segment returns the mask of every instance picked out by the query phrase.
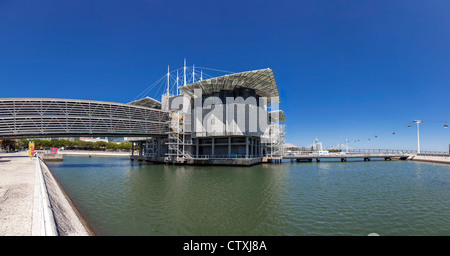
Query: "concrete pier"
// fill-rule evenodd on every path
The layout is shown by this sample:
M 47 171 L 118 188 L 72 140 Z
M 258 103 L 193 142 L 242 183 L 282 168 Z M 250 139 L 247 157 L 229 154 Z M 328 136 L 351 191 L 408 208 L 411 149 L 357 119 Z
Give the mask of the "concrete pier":
M 92 229 L 87 224 L 51 172 L 43 162 L 34 157 L 28 157 L 24 151 L 17 153 L 4 153 L 0 154 L 0 236 L 38 236 L 45 235 L 76 236 L 80 235 L 84 236 L 93 235 Z M 47 225 L 55 227 L 55 232 L 46 232 Z M 54 222 L 53 225 L 48 225 L 48 222 Z
M 54 162 L 59 162 L 63 161 L 63 154 L 57 154 L 45 153 L 41 153 L 43 154 L 39 154 L 42 159 L 47 162 L 51 161 Z

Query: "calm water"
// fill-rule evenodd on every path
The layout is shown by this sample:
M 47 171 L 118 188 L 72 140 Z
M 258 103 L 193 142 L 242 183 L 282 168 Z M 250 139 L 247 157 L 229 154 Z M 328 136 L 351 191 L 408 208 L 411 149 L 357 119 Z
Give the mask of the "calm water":
M 251 167 L 204 167 L 153 165 L 131 162 L 128 158 L 106 157 L 65 157 L 63 162 L 49 165 L 52 170 L 98 235 L 366 235 L 373 232 L 383 235 L 450 235 L 450 165 L 402 161 L 338 162 L 265 164 Z

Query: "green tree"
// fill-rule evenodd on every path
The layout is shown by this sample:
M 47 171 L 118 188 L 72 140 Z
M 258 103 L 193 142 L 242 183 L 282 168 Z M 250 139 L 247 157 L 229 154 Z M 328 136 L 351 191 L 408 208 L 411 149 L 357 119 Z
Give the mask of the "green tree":
M 118 145 L 118 149 L 123 150 L 131 150 L 131 143 L 129 142 L 122 142 Z
M 116 151 L 118 148 L 118 144 L 113 142 L 108 142 L 106 146 L 107 149 L 110 150 Z
M 10 151 L 14 151 L 17 148 L 18 144 L 17 140 L 11 139 L 5 139 L 1 141 L 1 147 L 5 149 L 6 149 L 8 146 Z
M 79 147 L 80 148 L 86 150 L 90 150 L 94 147 L 94 143 L 93 142 L 85 141 L 80 141 L 82 140 L 78 141 Z
M 19 147 L 22 148 L 22 147 L 24 148 L 28 148 L 29 142 L 27 139 L 21 139 L 17 142 L 19 142 Z
M 49 149 L 54 146 L 52 146 L 52 141 L 46 140 L 40 140 L 40 146 L 44 149 Z
M 51 138 L 49 147 L 54 148 L 60 148 L 64 146 L 64 140 L 62 139 L 52 139 Z
M 64 145 L 65 149 L 70 149 L 74 148 L 75 144 L 75 143 L 74 141 L 66 140 L 65 139 Z
M 96 150 L 104 150 L 106 148 L 107 144 L 107 142 L 103 141 L 96 141 L 98 142 L 94 142 L 93 147 Z

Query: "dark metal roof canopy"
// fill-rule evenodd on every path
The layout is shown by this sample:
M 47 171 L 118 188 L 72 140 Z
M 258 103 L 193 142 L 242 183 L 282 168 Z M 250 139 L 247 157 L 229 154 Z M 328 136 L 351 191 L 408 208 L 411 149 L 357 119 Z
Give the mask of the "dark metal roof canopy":
M 211 94 L 215 92 L 219 92 L 222 90 L 233 90 L 237 88 L 247 88 L 254 89 L 257 95 L 261 97 L 267 97 L 267 104 L 279 103 L 280 101 L 279 95 L 273 72 L 270 68 L 265 69 L 254 70 L 222 76 L 200 81 L 179 87 L 183 92 L 193 97 L 195 89 L 201 89 L 203 94 Z M 274 101 L 271 100 L 273 96 Z

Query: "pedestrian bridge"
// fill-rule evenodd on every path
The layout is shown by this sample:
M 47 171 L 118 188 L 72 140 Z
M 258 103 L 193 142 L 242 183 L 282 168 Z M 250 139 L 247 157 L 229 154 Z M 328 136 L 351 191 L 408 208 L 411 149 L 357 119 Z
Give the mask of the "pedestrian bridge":
M 167 112 L 152 108 L 120 103 L 87 100 L 67 99 L 43 98 L 0 98 L 0 139 L 11 138 L 32 138 L 96 136 L 127 137 L 139 137 L 157 135 L 166 136 L 168 115 Z
M 295 152 L 289 152 L 284 154 L 282 158 L 284 159 L 288 159 L 300 161 L 307 161 L 311 162 L 314 158 L 318 163 L 322 159 L 339 159 L 343 162 L 345 162 L 350 158 L 357 158 L 364 159 L 364 161 L 369 161 L 372 159 L 381 159 L 388 160 L 397 159 L 406 160 L 413 152 L 409 150 L 353 150 L 350 152 L 337 152 L 321 153 L 312 151 L 312 152 L 299 151 Z

